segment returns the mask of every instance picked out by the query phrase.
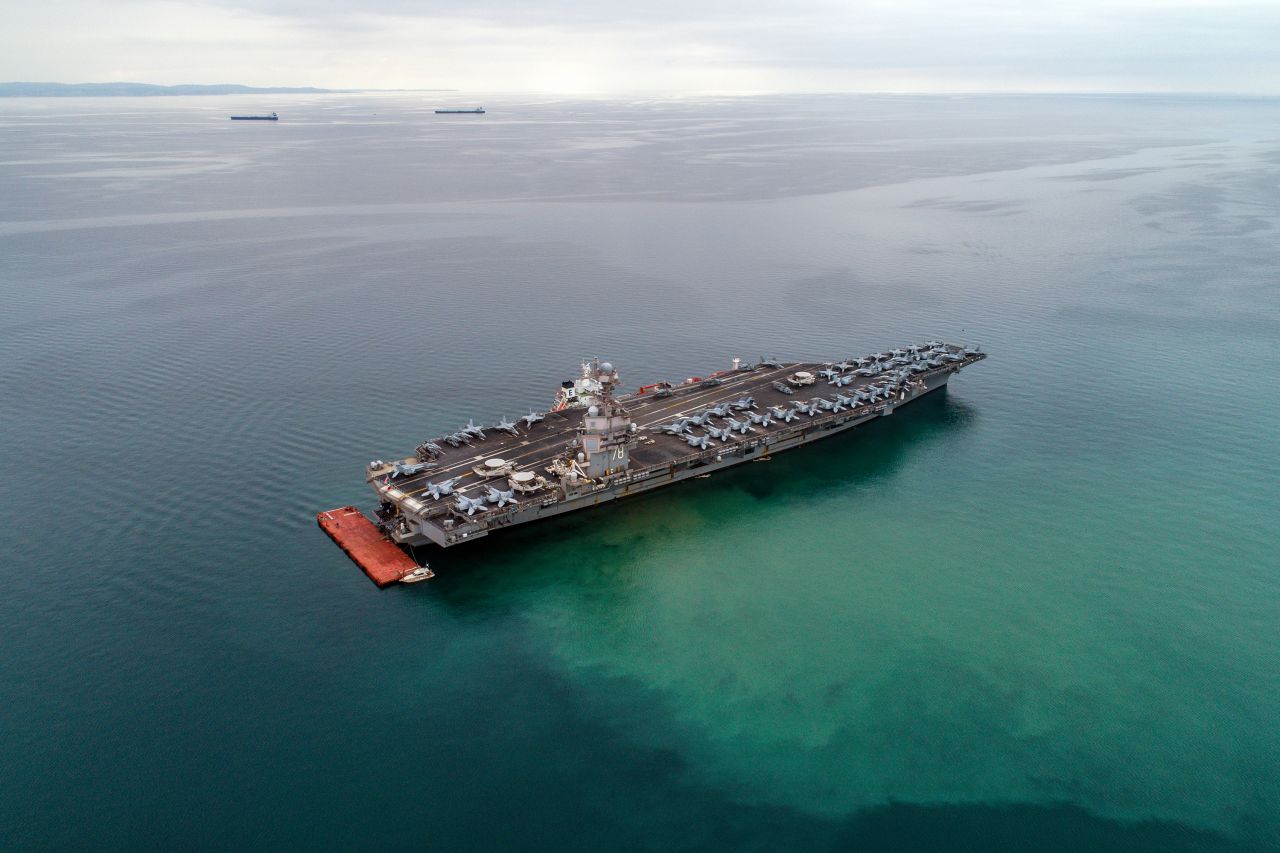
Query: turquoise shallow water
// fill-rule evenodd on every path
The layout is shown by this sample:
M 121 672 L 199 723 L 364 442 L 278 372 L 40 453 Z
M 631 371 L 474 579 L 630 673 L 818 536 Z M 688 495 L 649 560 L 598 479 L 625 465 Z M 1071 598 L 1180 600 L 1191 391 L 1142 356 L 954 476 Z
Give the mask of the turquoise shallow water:
M 1280 849 L 1280 577 L 1277 573 L 1280 313 L 1275 242 L 1280 165 L 1276 101 L 1130 98 L 802 98 L 659 102 L 490 101 L 483 121 L 442 121 L 410 96 L 281 98 L 278 127 L 233 126 L 224 115 L 258 106 L 224 98 L 0 102 L 0 282 L 2 596 L 0 837 L 8 846 L 585 848 Z M 379 593 L 313 526 L 315 509 L 369 502 L 361 466 L 464 422 L 542 407 L 583 355 L 611 358 L 632 386 L 724 366 L 733 355 L 811 358 L 867 352 L 931 337 L 979 343 L 992 354 L 945 391 L 857 432 L 764 463 L 435 556 L 436 581 Z

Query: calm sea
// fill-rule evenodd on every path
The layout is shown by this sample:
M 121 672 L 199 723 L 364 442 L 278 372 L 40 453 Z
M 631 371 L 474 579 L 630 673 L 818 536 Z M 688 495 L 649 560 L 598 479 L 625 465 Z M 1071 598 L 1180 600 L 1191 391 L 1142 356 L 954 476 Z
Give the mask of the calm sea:
M 1280 101 L 1146 97 L 836 97 L 599 101 L 487 96 L 485 116 L 434 116 L 432 107 L 478 99 L 408 95 L 0 101 L 0 843 L 5 849 L 730 849 L 1224 850 L 1280 848 L 1280 248 Z M 939 394 L 855 433 L 689 485 L 432 556 L 436 581 L 379 592 L 314 525 L 315 511 L 371 500 L 362 467 L 464 423 L 543 408 L 584 356 L 613 360 L 630 386 L 727 367 L 731 358 L 830 359 L 935 338 L 982 345 L 992 355 Z M 229 122 L 229 113 L 275 110 L 280 123 Z

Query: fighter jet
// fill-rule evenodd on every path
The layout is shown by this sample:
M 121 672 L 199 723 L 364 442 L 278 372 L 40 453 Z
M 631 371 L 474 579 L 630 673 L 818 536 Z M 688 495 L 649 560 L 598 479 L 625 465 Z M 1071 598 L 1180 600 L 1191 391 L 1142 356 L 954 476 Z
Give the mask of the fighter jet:
M 838 374 L 840 371 L 834 368 L 826 368 L 819 371 L 819 375 L 826 379 L 830 379 L 834 376 Z
M 751 423 L 766 428 L 772 424 L 772 417 L 773 407 L 767 412 L 754 412 L 748 413 L 748 417 Z
M 452 433 L 445 436 L 442 439 L 455 448 L 460 446 L 466 442 L 468 436 L 458 433 Z
M 835 369 L 842 373 L 848 372 L 851 368 L 855 366 L 854 364 L 848 361 L 843 361 L 834 365 Z
M 459 477 L 455 477 L 438 483 L 434 483 L 428 482 L 425 487 L 424 494 L 430 494 L 432 499 L 437 500 L 444 496 L 452 494 L 456 485 L 462 479 Z
M 975 345 L 972 345 L 964 347 L 964 355 L 976 355 L 982 353 L 979 347 Z
M 946 355 L 942 356 L 942 358 L 948 361 L 953 362 L 959 362 L 964 361 L 964 356 L 956 353 L 949 353 Z
M 752 396 L 744 396 L 734 401 L 730 404 L 732 408 L 743 411 L 755 408 L 756 406 L 756 402 Z
M 911 372 L 921 373 L 926 372 L 931 368 L 928 362 L 919 362 L 910 367 Z
M 785 423 L 789 423 L 797 417 L 796 409 L 792 408 L 775 407 L 770 407 L 770 413 L 777 419 Z
M 668 434 L 677 436 L 685 434 L 689 428 L 689 424 L 685 419 L 681 418 L 671 423 L 661 425 L 661 429 Z
M 521 419 L 525 424 L 527 428 L 531 428 L 536 423 L 544 420 L 544 416 L 531 410 L 529 414 L 521 418 Z
M 704 450 L 708 448 L 710 436 L 706 435 L 696 435 L 690 434 L 685 436 L 686 442 L 691 446 L 695 448 Z
M 461 494 L 457 494 L 454 509 L 471 517 L 476 511 L 483 512 L 487 511 L 484 498 L 470 498 Z
M 509 422 L 506 419 L 504 415 L 493 427 L 495 429 L 507 432 L 514 436 L 518 436 L 519 433 L 515 423 Z
M 812 400 L 807 403 L 799 402 L 793 403 L 796 413 L 805 414 L 811 417 L 815 416 L 819 410 L 819 404 L 816 400 Z
M 866 377 L 871 377 L 876 375 L 881 371 L 875 366 L 870 366 L 868 367 L 864 367 L 854 371 L 854 375 Z
M 514 489 L 505 491 L 499 490 L 493 487 L 488 487 L 486 491 L 486 495 L 485 499 L 490 503 L 496 505 L 499 509 L 509 503 L 516 503 Z
M 390 478 L 397 478 L 416 474 L 430 467 L 430 463 L 423 462 L 415 463 L 406 463 L 402 461 L 395 462 L 393 468 L 390 474 Z
M 711 415 L 717 417 L 724 417 L 730 414 L 732 410 L 732 404 L 725 402 L 727 403 L 721 403 L 705 411 Z
M 750 420 L 740 421 L 730 416 L 726 422 L 726 428 L 731 431 L 735 431 L 744 434 L 752 431 Z
M 696 415 L 686 417 L 685 419 L 688 425 L 705 426 L 713 415 L 707 410 Z
M 932 340 L 924 343 L 923 346 L 928 348 L 935 349 L 944 346 L 943 342 L 934 340 Z
M 847 408 L 852 408 L 855 404 L 855 398 L 841 394 L 836 394 L 835 399 L 836 403 L 841 406 Z
M 787 395 L 793 394 L 794 390 L 784 382 L 780 381 L 776 381 L 772 383 L 772 387 L 776 390 Z
M 706 427 L 707 433 L 710 438 L 719 439 L 722 443 L 728 441 L 731 437 L 731 430 L 728 428 L 718 428 L 710 426 Z
M 838 388 L 846 386 L 852 383 L 855 378 L 853 374 L 848 374 L 834 377 L 829 384 L 830 384 Z
M 427 441 L 415 448 L 419 458 L 428 457 L 433 457 L 438 456 L 443 453 L 443 448 L 438 444 L 432 441 Z
M 459 434 L 463 434 L 481 439 L 485 439 L 486 437 L 481 427 L 475 425 L 472 419 L 469 419 L 468 424 L 463 427 L 459 430 Z
M 782 369 L 783 365 L 778 361 L 761 357 L 759 364 L 759 366 L 774 369 Z

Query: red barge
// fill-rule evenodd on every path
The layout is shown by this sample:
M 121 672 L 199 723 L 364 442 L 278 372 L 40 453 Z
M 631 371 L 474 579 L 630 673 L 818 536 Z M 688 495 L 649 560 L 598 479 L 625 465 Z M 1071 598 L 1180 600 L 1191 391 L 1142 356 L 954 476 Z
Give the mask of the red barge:
M 419 568 L 414 560 L 398 546 L 389 540 L 379 528 L 354 506 L 345 506 L 335 509 L 317 513 L 318 525 L 364 572 L 378 587 L 385 587 L 398 582 Z

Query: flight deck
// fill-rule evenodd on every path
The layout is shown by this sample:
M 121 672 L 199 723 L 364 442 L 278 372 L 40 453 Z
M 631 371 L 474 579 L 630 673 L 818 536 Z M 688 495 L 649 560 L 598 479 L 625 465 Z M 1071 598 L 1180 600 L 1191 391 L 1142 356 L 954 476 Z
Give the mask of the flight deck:
M 630 394 L 615 393 L 622 383 L 612 366 L 597 360 L 583 365 L 582 377 L 561 389 L 555 409 L 486 427 L 470 422 L 457 432 L 422 443 L 414 457 L 390 463 L 371 462 L 366 477 L 380 498 L 379 523 L 394 541 L 411 545 L 431 543 L 448 548 L 501 528 L 638 493 L 804 444 L 893 412 L 898 407 L 945 384 L 958 370 L 987 356 L 976 349 L 931 343 L 840 362 L 738 364 L 710 376 L 645 386 Z

